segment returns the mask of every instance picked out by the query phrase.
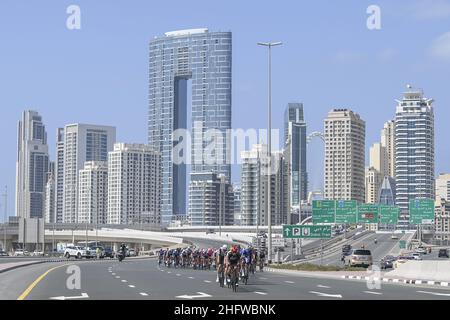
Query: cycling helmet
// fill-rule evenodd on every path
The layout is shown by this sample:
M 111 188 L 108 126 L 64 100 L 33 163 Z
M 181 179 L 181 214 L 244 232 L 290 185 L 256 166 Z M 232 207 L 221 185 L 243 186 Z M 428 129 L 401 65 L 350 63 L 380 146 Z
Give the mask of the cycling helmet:
M 238 248 L 235 246 L 233 246 L 231 250 L 232 253 L 237 253 L 238 252 Z
M 221 249 L 223 250 L 227 250 L 227 245 L 223 245 Z

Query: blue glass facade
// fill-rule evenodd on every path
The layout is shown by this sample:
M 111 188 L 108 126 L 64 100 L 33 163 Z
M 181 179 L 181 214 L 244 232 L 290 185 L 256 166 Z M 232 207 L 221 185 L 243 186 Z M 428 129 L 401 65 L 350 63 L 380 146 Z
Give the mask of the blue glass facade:
M 191 118 L 193 126 L 201 124 L 200 138 L 196 138 L 192 135 L 191 143 L 192 167 L 192 173 L 211 172 L 225 175 L 229 180 L 231 167 L 229 161 L 228 140 L 225 134 L 227 129 L 231 129 L 231 87 L 232 43 L 231 32 L 210 32 L 206 29 L 196 29 L 168 33 L 163 37 L 154 39 L 150 42 L 149 85 L 149 103 L 148 140 L 149 144 L 161 152 L 162 160 L 162 199 L 161 216 L 163 224 L 169 223 L 174 215 L 186 215 L 186 164 L 174 164 L 172 154 L 173 148 L 177 143 L 172 141 L 172 134 L 175 130 L 187 128 L 187 108 L 188 104 L 187 81 L 190 80 L 192 85 L 191 100 Z M 216 129 L 223 134 L 224 139 L 217 143 L 219 151 L 218 159 L 214 164 L 206 163 L 202 157 L 194 159 L 194 155 L 202 154 L 209 141 L 202 136 L 207 129 Z

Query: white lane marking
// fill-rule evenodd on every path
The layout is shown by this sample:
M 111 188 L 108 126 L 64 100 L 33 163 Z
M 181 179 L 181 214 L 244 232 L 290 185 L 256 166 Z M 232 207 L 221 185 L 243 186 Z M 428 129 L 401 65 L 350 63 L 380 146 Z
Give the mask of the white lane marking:
M 331 287 L 323 285 L 317 285 L 317 287 L 321 288 L 325 288 L 330 289 Z
M 173 273 L 169 271 L 166 273 L 170 274 Z
M 88 294 L 86 293 L 82 293 L 81 296 L 73 296 L 66 297 L 64 296 L 52 297 L 49 299 L 56 300 L 61 300 L 78 299 L 89 298 Z
M 109 270 L 110 273 L 112 273 L 112 270 Z
M 135 288 L 135 286 L 133 285 L 127 285 L 131 288 Z
M 268 294 L 264 292 L 260 292 L 256 291 L 253 293 L 261 295 L 266 295 Z
M 313 291 L 309 291 L 309 293 L 315 294 L 322 297 L 327 297 L 338 298 L 342 298 L 342 295 L 340 294 L 329 294 L 318 292 Z
M 260 280 L 267 280 L 267 278 L 263 277 L 259 277 Z
M 120 279 L 120 276 L 117 276 L 114 278 L 119 279 Z
M 144 296 L 148 296 L 148 294 L 143 292 L 141 292 L 140 295 Z
M 121 280 L 121 282 L 126 283 L 127 283 L 127 280 Z
M 190 279 L 196 279 L 193 277 L 187 277 Z
M 293 284 L 296 282 L 290 281 L 283 281 L 286 283 Z
M 381 295 L 383 294 L 379 292 L 367 291 L 363 291 L 364 293 L 376 295 Z
M 182 275 L 180 274 L 176 274 L 177 277 L 178 275 L 178 277 Z
M 197 292 L 198 295 L 188 295 L 176 296 L 176 298 L 186 299 L 190 299 L 191 300 L 197 298 L 203 298 L 212 297 L 211 295 L 201 292 Z
M 415 292 L 421 293 L 433 295 L 440 296 L 450 296 L 450 294 L 442 293 L 435 292 L 421 291 L 417 291 Z
M 117 273 L 112 273 L 112 276 L 115 276 L 116 274 Z

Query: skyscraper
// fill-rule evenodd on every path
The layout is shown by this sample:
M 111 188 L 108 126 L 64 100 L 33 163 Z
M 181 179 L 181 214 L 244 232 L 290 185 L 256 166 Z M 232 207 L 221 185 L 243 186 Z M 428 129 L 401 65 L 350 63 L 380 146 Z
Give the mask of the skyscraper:
M 225 176 L 212 173 L 194 173 L 195 177 L 192 180 L 189 186 L 189 215 L 192 226 L 202 226 L 233 225 L 234 215 L 234 204 L 233 187 L 227 180 Z
M 188 128 L 187 119 L 188 80 L 191 80 L 191 123 L 199 135 L 191 138 L 192 173 L 211 172 L 224 175 L 229 179 L 231 178 L 227 135 L 226 131 L 231 128 L 231 89 L 232 43 L 231 32 L 210 32 L 206 29 L 191 29 L 165 33 L 165 37 L 156 38 L 150 42 L 149 85 L 149 105 L 148 138 L 149 144 L 162 153 L 162 223 L 169 224 L 174 215 L 186 215 L 186 163 L 174 163 L 172 155 L 174 146 L 181 140 L 176 137 L 174 142 L 171 134 L 178 129 Z M 205 134 L 208 129 L 215 129 L 224 136 L 216 142 L 218 160 L 213 163 L 207 163 L 203 156 L 204 149 L 211 141 Z M 187 150 L 183 150 L 183 156 L 187 155 Z
M 113 151 L 109 152 L 108 161 L 108 204 L 107 223 L 112 224 L 130 224 L 149 223 L 159 225 L 160 221 L 161 179 L 160 170 L 160 153 L 149 146 L 141 144 L 135 144 L 115 143 Z
M 90 161 L 107 161 L 108 157 L 108 152 L 112 150 L 116 137 L 116 131 L 115 127 L 82 124 L 74 124 L 65 126 L 64 133 L 64 190 L 63 215 L 65 223 L 78 223 L 78 189 L 79 183 L 78 178 L 79 174 L 79 170 L 83 169 L 85 162 Z
M 289 103 L 285 111 L 284 121 L 285 131 L 284 136 L 285 148 L 290 148 L 289 153 L 289 160 L 291 171 L 291 205 L 295 206 L 299 206 L 299 201 L 307 199 L 307 189 L 308 185 L 307 176 L 307 158 L 306 154 L 307 150 L 306 138 L 307 136 L 306 131 L 307 127 L 304 118 L 303 107 L 303 103 Z
M 267 145 L 260 144 L 254 145 L 250 151 L 245 151 L 241 153 L 242 162 L 241 169 L 241 225 L 246 225 L 251 226 L 268 224 L 267 203 L 267 188 L 268 182 L 267 165 L 268 161 L 267 150 Z M 270 179 L 271 205 L 271 220 L 273 225 L 279 225 L 289 223 L 290 207 L 290 202 L 289 163 L 282 152 L 273 152 L 272 160 L 277 166 L 272 166 Z
M 380 189 L 379 203 L 381 204 L 394 206 L 395 204 L 395 200 L 396 196 L 395 192 L 396 188 L 395 183 L 395 179 L 391 177 L 387 176 L 385 176 L 382 181 L 382 183 Z
M 55 172 L 55 206 L 54 204 L 55 213 L 54 215 L 56 223 L 63 223 L 63 217 L 64 183 L 64 128 L 58 128 L 56 138 L 56 149 Z
M 384 167 L 388 176 L 394 178 L 395 176 L 395 122 L 391 120 L 385 123 L 383 128 L 381 132 L 381 145 L 385 150 L 385 159 L 384 157 L 385 162 Z
M 405 92 L 402 100 L 397 102 L 395 122 L 395 154 L 396 204 L 401 208 L 401 218 L 399 221 L 399 227 L 408 227 L 409 221 L 409 200 L 419 198 L 435 199 L 435 181 L 434 136 L 434 123 L 433 100 L 425 98 L 422 90 L 413 89 L 408 85 L 408 90 Z
M 78 209 L 78 222 L 81 223 L 105 224 L 107 220 L 108 192 L 108 163 L 101 161 L 88 161 L 84 163 L 84 168 L 79 171 L 79 186 Z
M 325 150 L 325 191 L 324 195 L 326 199 L 345 200 L 355 200 L 362 203 L 365 199 L 365 124 L 359 115 L 348 109 L 334 109 L 328 113 L 328 117 L 324 120 Z
M 436 197 L 437 197 L 441 199 L 445 199 L 446 201 L 450 201 L 450 174 L 445 174 L 441 173 L 436 180 Z
M 47 134 L 41 117 L 36 111 L 23 111 L 22 118 L 18 123 L 18 140 L 17 151 L 16 174 L 16 216 L 23 218 L 44 218 L 45 192 L 49 168 L 49 161 L 47 139 Z
M 373 167 L 368 167 L 367 169 L 366 167 L 365 180 L 365 193 L 366 191 L 365 202 L 367 203 L 374 204 L 379 202 L 379 197 L 380 189 L 382 182 L 382 176 L 378 170 Z

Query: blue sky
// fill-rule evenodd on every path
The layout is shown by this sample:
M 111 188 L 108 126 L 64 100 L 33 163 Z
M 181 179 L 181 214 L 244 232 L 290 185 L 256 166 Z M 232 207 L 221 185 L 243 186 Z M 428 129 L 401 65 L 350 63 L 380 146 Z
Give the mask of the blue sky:
M 24 109 L 37 109 L 43 117 L 47 128 L 53 158 L 56 127 L 75 122 L 112 125 L 117 126 L 118 140 L 126 142 L 146 142 L 147 131 L 148 41 L 171 30 L 206 27 L 213 31 L 233 31 L 233 128 L 264 128 L 266 124 L 267 56 L 265 51 L 256 45 L 257 41 L 283 41 L 284 45 L 273 51 L 273 105 L 274 127 L 282 128 L 282 118 L 286 103 L 293 101 L 303 101 L 309 132 L 321 130 L 326 113 L 334 107 L 347 107 L 359 113 L 366 122 L 366 148 L 378 140 L 383 123 L 394 116 L 395 104 L 408 83 L 424 89 L 426 97 L 435 98 L 436 134 L 436 172 L 450 172 L 450 147 L 446 140 L 450 135 L 450 126 L 446 125 L 450 117 L 450 0 L 412 0 L 382 1 L 378 0 L 304 1 L 173 0 L 169 1 L 44 0 L 40 1 L 2 0 L 0 4 L 0 133 L 3 153 L 0 159 L 0 185 L 10 187 L 9 210 L 13 215 L 16 149 L 16 123 Z M 310 147 L 309 168 L 312 188 L 321 185 L 321 144 L 315 141 Z M 81 30 L 71 31 L 66 28 L 66 7 L 75 3 L 81 7 Z M 368 30 L 366 9 L 371 3 L 381 7 L 381 30 Z M 239 170 L 233 170 L 233 181 L 239 180 Z

